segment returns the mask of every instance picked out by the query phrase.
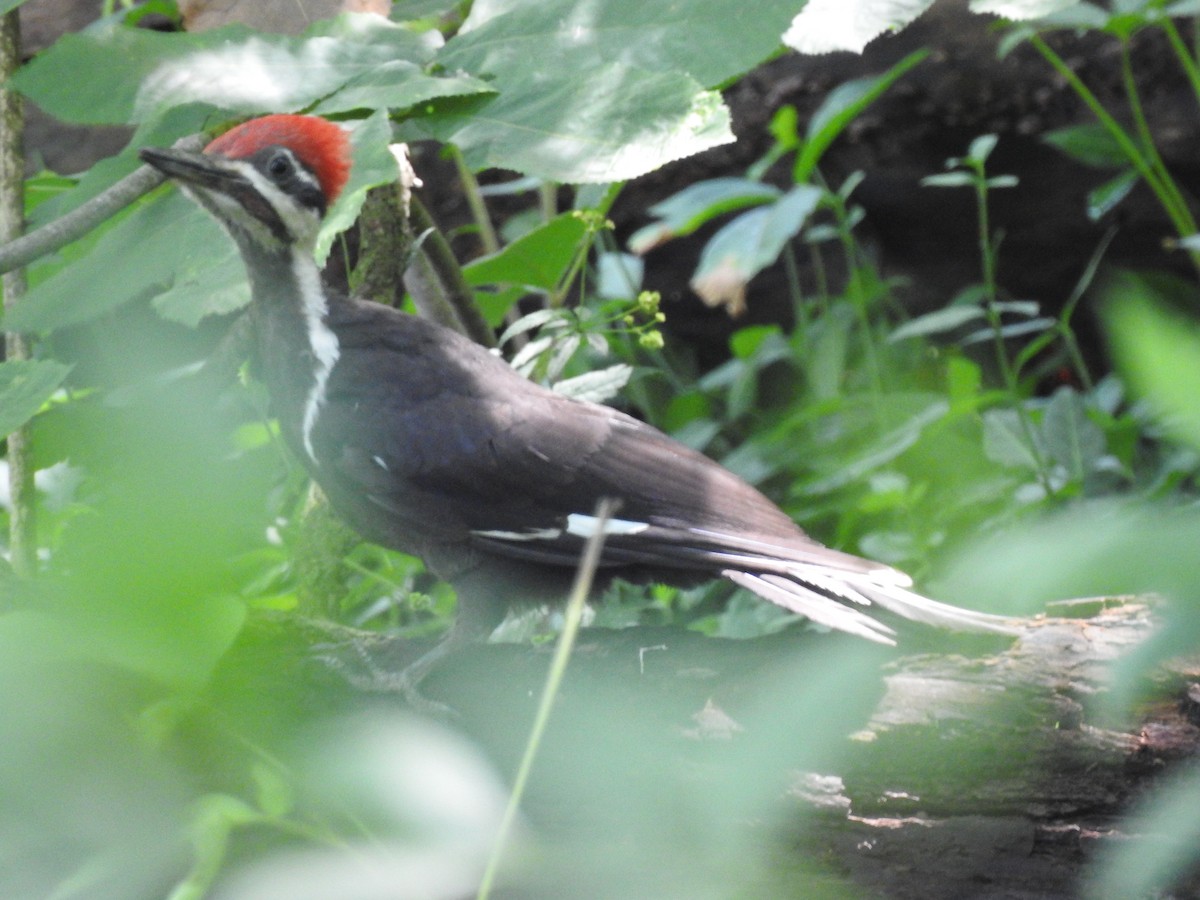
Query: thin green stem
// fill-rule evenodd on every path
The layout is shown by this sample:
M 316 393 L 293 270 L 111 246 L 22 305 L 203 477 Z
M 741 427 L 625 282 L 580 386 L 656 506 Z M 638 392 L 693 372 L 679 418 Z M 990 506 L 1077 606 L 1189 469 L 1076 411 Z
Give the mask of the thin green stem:
M 1145 157 L 1134 140 L 1109 112 L 1078 76 L 1052 48 L 1036 33 L 1029 38 L 1031 44 L 1068 83 L 1118 145 L 1123 153 L 1154 193 L 1179 235 L 1184 236 L 1194 233 L 1195 227 L 1190 215 L 1181 215 L 1171 191 L 1162 181 L 1158 173 Z M 1194 263 L 1200 268 L 1200 262 L 1193 256 Z
M 1144 156 L 1159 178 L 1164 194 L 1170 198 L 1171 206 L 1183 226 L 1181 236 L 1196 233 L 1196 224 L 1187 204 L 1158 152 L 1140 100 L 1140 95 L 1133 70 L 1129 43 L 1126 39 L 1122 45 L 1122 81 L 1130 111 L 1141 143 Z
M 474 221 L 478 230 L 479 237 L 485 253 L 490 254 L 498 252 L 501 246 L 498 236 L 492 223 L 477 180 L 467 165 L 461 152 L 455 145 L 449 145 L 449 151 L 454 162 Z
M 1171 18 L 1164 17 L 1160 25 L 1172 48 L 1191 85 L 1194 94 L 1200 101 L 1200 68 L 1192 51 L 1187 45 Z
M 997 363 L 1009 397 L 1013 400 L 1022 434 L 1037 466 L 1038 477 L 1049 496 L 1053 490 L 1046 464 L 1038 448 L 1034 428 L 1027 409 L 1016 400 L 1020 395 L 1019 379 L 1008 357 L 1004 338 L 1002 317 L 998 305 L 999 296 L 997 277 L 997 244 L 991 232 L 986 165 L 982 159 L 966 159 L 966 163 L 970 166 L 977 200 L 977 226 L 985 294 L 985 314 L 992 330 Z
M 477 892 L 477 900 L 487 900 L 494 886 L 502 858 L 558 693 L 582 619 L 583 610 L 595 575 L 604 541 L 605 526 L 615 511 L 617 501 L 604 497 L 596 508 L 596 527 L 586 544 L 565 611 L 563 628 L 558 640 L 534 721 L 498 831 Z

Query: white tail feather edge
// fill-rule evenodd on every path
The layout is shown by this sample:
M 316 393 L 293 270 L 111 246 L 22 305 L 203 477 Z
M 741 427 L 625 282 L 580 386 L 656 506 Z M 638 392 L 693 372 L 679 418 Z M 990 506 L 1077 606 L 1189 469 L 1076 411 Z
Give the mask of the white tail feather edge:
M 789 566 L 789 576 L 774 574 L 757 574 L 734 570 L 723 570 L 722 576 L 767 600 L 830 628 L 859 636 L 878 643 L 894 645 L 893 630 L 852 606 L 844 605 L 826 594 L 863 606 L 876 605 L 906 619 L 943 628 L 1015 635 L 1019 630 L 1014 620 L 1001 616 L 964 609 L 929 599 L 907 589 L 910 580 L 901 572 L 885 567 L 866 573 L 833 573 L 815 566 Z

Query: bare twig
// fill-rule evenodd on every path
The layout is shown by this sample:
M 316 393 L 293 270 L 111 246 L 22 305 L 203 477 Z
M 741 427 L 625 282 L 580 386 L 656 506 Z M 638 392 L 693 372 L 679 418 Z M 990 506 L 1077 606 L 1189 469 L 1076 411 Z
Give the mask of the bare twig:
M 28 430 L 22 427 L 7 437 L 7 455 L 10 502 L 10 533 L 9 544 L 11 564 L 18 576 L 34 575 L 37 561 L 34 473 Z M 24 197 L 23 110 L 20 95 L 0 86 L 0 243 L 7 243 L 22 234 L 24 220 Z M 18 13 L 15 9 L 0 18 L 0 85 L 7 84 L 20 63 L 20 35 Z M 18 267 L 0 276 L 0 282 L 5 310 L 11 309 L 25 294 L 27 285 L 23 269 Z M 22 335 L 5 333 L 5 351 L 7 360 L 28 360 L 32 354 L 31 340 Z
M 153 168 L 143 165 L 95 197 L 65 215 L 22 237 L 5 239 L 0 249 L 0 273 L 5 273 L 25 266 L 39 258 L 53 252 L 85 235 L 119 211 L 163 182 L 165 177 Z M 182 138 L 173 145 L 174 149 L 197 151 L 205 144 L 204 135 L 194 134 Z

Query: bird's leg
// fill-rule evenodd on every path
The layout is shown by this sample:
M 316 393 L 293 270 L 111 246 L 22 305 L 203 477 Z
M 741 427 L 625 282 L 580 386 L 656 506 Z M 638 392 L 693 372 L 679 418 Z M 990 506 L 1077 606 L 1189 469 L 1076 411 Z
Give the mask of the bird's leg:
M 432 648 L 399 670 L 388 667 L 380 658 L 389 655 L 384 647 L 356 641 L 350 643 L 355 663 L 349 662 L 343 654 L 322 654 L 321 660 L 335 670 L 354 688 L 367 692 L 400 694 L 411 708 L 418 712 L 444 718 L 456 718 L 457 714 L 451 707 L 426 697 L 419 689 L 425 678 L 443 659 L 466 646 L 485 641 L 503 617 L 503 613 L 479 615 L 468 608 L 460 612 L 449 632 Z M 387 643 L 400 642 L 399 638 L 390 638 Z

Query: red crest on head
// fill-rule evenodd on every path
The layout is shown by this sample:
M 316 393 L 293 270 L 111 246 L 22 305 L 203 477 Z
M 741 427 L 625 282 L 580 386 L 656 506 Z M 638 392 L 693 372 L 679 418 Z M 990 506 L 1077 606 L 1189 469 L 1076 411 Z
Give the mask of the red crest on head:
M 312 170 L 330 204 L 337 198 L 347 181 L 351 164 L 350 144 L 346 132 L 340 127 L 324 119 L 314 116 L 277 114 L 256 118 L 237 126 L 209 143 L 204 152 L 234 159 L 248 157 L 264 147 L 276 145 L 285 146 Z

